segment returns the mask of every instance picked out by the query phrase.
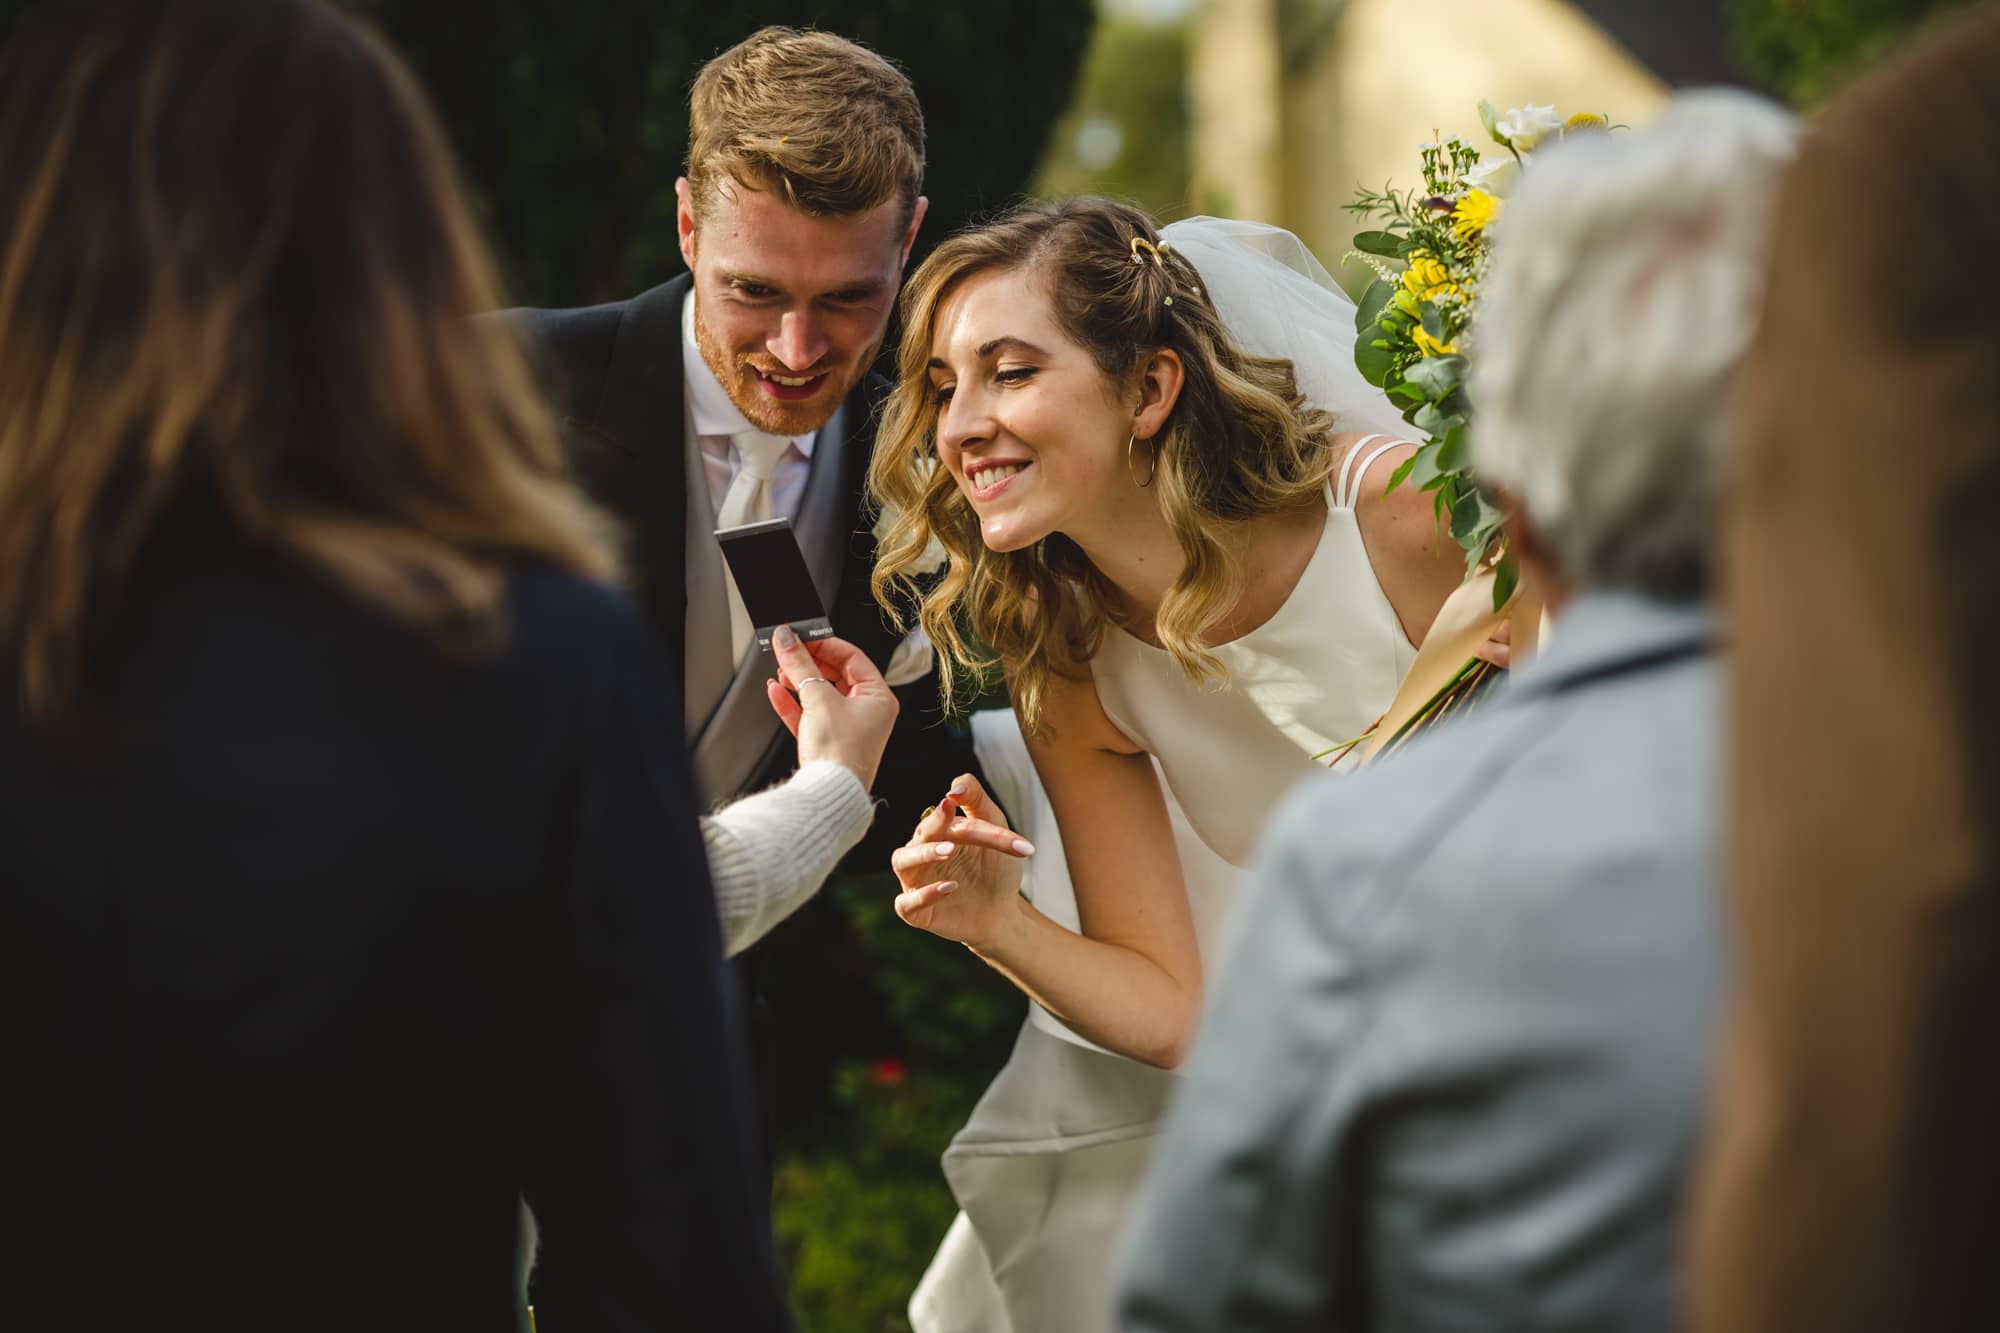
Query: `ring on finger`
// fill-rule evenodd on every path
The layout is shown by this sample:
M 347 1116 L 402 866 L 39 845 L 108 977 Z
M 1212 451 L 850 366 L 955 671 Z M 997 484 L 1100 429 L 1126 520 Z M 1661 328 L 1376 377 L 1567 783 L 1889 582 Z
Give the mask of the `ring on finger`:
M 817 682 L 831 685 L 831 681 L 822 676 L 810 676 L 799 680 L 794 688 L 799 691 L 803 690 L 804 685 Z

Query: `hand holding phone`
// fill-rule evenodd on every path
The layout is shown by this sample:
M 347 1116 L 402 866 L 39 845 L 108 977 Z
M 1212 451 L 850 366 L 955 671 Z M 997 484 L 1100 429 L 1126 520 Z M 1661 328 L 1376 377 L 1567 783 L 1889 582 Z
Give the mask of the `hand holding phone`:
M 778 675 L 767 682 L 767 695 L 775 711 L 796 738 L 800 765 L 823 759 L 841 763 L 856 775 L 864 788 L 871 788 L 899 710 L 898 701 L 879 671 L 860 649 L 836 637 L 809 645 L 785 633 L 782 626 L 772 632 Z

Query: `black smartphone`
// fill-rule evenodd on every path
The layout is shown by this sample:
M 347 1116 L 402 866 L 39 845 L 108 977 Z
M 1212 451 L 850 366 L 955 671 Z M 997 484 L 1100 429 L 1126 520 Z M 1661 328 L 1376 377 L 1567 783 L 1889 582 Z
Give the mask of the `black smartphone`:
M 716 531 L 715 535 L 755 631 L 760 650 L 769 650 L 771 631 L 780 624 L 788 624 L 803 641 L 832 637 L 833 631 L 810 571 L 794 536 L 790 519 L 783 517 Z

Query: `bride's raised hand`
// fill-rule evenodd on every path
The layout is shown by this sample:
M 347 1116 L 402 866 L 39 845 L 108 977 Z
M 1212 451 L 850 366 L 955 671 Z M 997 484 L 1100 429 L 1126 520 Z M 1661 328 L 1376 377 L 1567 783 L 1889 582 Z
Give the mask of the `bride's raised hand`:
M 953 784 L 945 800 L 924 815 L 907 845 L 892 854 L 892 866 L 903 889 L 895 901 L 895 910 L 906 923 L 983 951 L 992 948 L 1005 929 L 1019 894 L 1023 858 L 1033 853 L 1032 844 L 1010 831 L 1003 813 L 974 778 L 966 774 Z

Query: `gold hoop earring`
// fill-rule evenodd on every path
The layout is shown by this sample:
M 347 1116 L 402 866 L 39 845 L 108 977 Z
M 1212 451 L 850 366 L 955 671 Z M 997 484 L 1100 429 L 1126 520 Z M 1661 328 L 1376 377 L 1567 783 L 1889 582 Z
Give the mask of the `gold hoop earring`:
M 1148 488 L 1153 482 L 1157 473 L 1158 459 L 1158 451 L 1154 452 L 1152 466 L 1144 481 L 1139 480 L 1133 465 L 1136 434 L 1128 437 L 1127 463 L 1128 474 L 1139 488 Z

